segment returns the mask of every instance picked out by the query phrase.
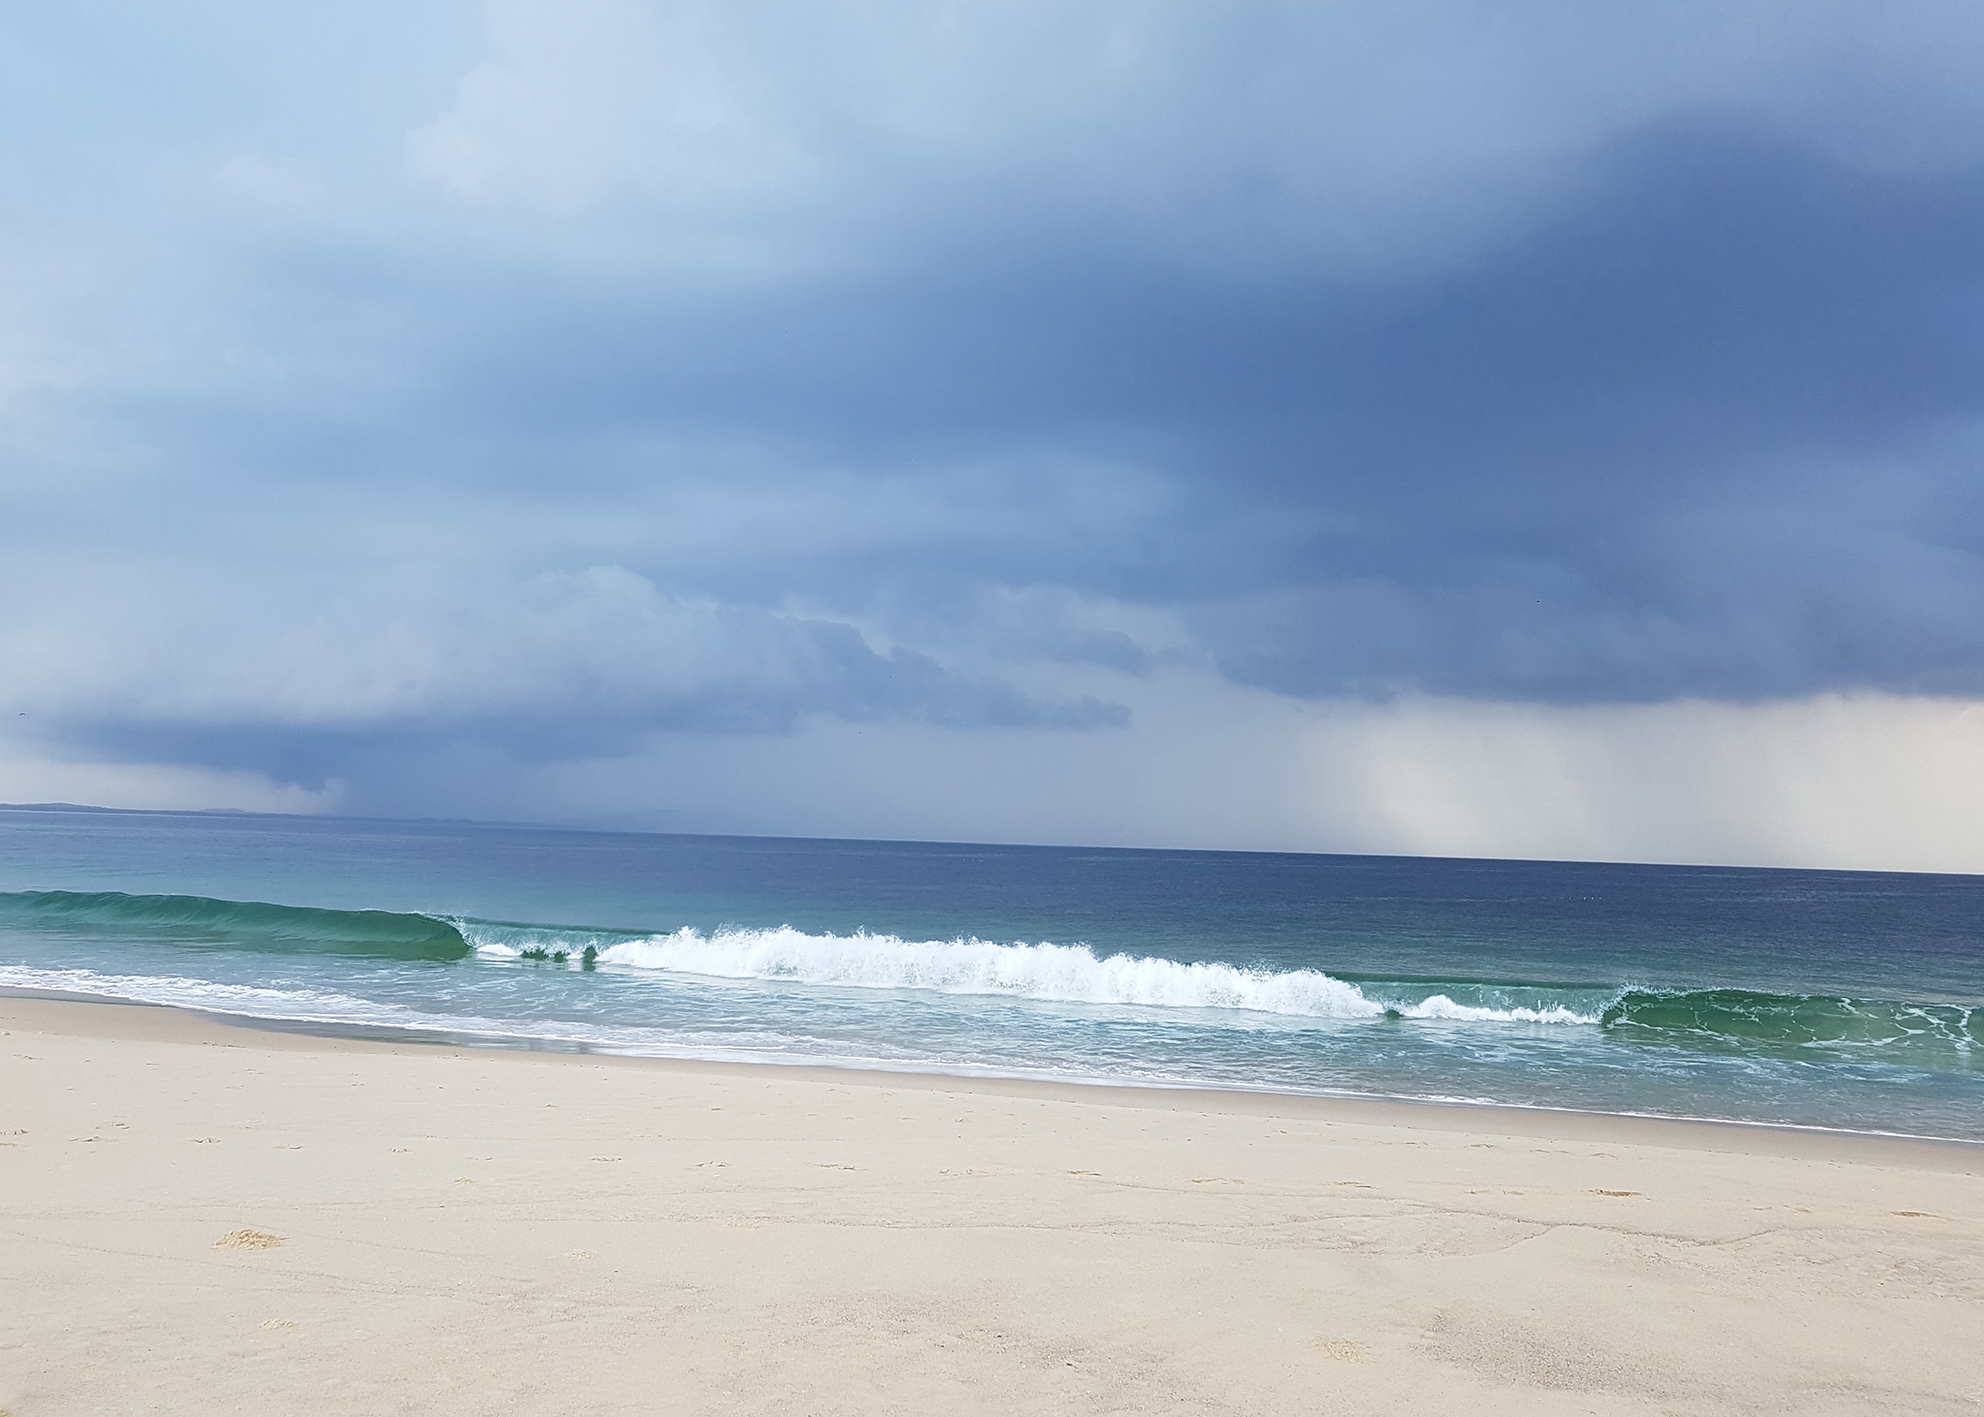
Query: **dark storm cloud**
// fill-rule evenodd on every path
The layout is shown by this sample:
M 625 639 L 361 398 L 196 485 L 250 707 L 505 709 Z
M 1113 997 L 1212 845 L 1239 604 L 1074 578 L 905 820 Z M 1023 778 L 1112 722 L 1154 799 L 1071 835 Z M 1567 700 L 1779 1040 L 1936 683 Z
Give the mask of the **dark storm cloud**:
M 1974 412 L 1979 402 L 1979 281 L 1984 278 L 1984 170 L 1922 178 L 1869 174 L 1738 129 L 1640 134 L 1597 156 L 1548 226 L 1454 274 L 1368 289 L 1315 271 L 1275 272 L 1272 280 L 1157 264 L 1127 235 L 1114 247 L 1075 213 L 1053 208 L 992 246 L 967 233 L 936 232 L 869 281 L 812 285 L 717 300 L 571 296 L 484 347 L 460 374 L 478 420 L 516 418 L 529 431 L 575 431 L 609 423 L 706 421 L 817 439 L 866 453 L 1112 428 L 1151 430 L 1215 458 L 1237 440 L 1255 456 L 1241 471 L 1276 484 L 1323 485 L 1352 505 L 1389 505 L 1385 474 L 1458 485 L 1457 463 L 1531 479 L 1564 462 L 1632 469 L 1802 440 L 1851 443 L 1929 418 Z
M 1174 509 L 1090 556 L 1026 535 L 958 551 L 968 529 L 877 564 L 809 568 L 837 593 L 922 578 L 1030 576 L 1125 598 L 1191 607 L 1211 653 L 1236 678 L 1298 693 L 1415 689 L 1585 699 L 1793 693 L 1847 685 L 1970 690 L 1984 684 L 1984 542 L 1946 514 L 1979 484 L 1975 447 L 1937 436 L 1984 413 L 1984 169 L 1925 175 L 1872 173 L 1752 131 L 1699 125 L 1634 134 L 1593 157 L 1545 224 L 1458 272 L 1373 288 L 1306 271 L 1269 280 L 1161 265 L 1058 208 L 995 244 L 945 231 L 877 277 L 720 299 L 602 299 L 574 291 L 486 339 L 453 377 L 460 417 L 543 446 L 604 428 L 750 430 L 841 466 L 928 467 L 926 495 L 941 503 L 945 461 L 996 450 L 1081 449 L 1138 464 L 1170 493 Z

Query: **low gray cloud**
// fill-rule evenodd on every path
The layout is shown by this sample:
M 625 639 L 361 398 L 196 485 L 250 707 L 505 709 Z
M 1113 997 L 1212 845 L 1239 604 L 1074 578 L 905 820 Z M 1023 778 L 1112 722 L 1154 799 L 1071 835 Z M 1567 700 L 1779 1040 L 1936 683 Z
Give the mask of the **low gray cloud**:
M 443 584 L 408 579 L 273 631 L 214 607 L 193 632 L 153 621 L 82 656 L 79 645 L 14 642 L 15 700 L 51 740 L 144 761 L 190 761 L 223 768 L 251 768 L 314 788 L 370 757 L 427 751 L 457 740 L 494 748 L 524 763 L 630 753 L 655 731 L 751 735 L 786 732 L 810 714 L 856 722 L 910 722 L 953 728 L 1097 728 L 1127 723 L 1127 709 L 1092 696 L 1043 702 L 998 678 L 963 674 L 902 645 L 880 650 L 846 623 L 663 595 L 645 578 L 615 566 L 507 585 L 488 576 Z M 87 607 L 85 622 L 122 619 L 113 600 Z

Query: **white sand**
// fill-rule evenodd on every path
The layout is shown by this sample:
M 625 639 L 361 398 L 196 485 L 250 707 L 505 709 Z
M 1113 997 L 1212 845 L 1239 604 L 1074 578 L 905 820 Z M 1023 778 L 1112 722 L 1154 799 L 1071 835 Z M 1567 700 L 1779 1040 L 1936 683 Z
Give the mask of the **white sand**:
M 262 1034 L 162 1009 L 0 998 L 0 1407 L 10 1414 L 611 1413 L 1984 1413 L 1984 1148 L 1562 1115 L 543 1056 Z

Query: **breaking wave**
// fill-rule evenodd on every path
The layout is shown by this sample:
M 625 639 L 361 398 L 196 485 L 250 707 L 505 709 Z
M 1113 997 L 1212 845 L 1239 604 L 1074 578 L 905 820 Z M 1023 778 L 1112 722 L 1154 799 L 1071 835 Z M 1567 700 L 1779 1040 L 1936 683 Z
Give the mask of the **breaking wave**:
M 640 938 L 576 937 L 561 939 L 553 952 L 545 944 L 493 938 L 465 920 L 458 924 L 480 957 L 491 959 L 542 958 L 571 959 L 656 972 L 736 980 L 784 981 L 809 985 L 1001 996 L 1057 1003 L 1242 1010 L 1301 1017 L 1350 1019 L 1386 1017 L 1459 1021 L 1596 1024 L 1599 1016 L 1560 1005 L 1499 1007 L 1457 1001 L 1444 992 L 1409 1001 L 1373 997 L 1357 984 L 1309 969 L 1277 971 L 1119 954 L 1100 957 L 1083 945 L 1002 944 L 975 939 L 913 942 L 881 934 L 811 934 L 791 928 L 721 930 L 707 936 L 691 928 Z

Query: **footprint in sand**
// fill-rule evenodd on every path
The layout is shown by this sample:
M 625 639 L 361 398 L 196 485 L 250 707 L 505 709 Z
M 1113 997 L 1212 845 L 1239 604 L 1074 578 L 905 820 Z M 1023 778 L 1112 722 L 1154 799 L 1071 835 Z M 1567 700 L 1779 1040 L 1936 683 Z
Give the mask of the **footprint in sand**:
M 263 1321 L 261 1325 L 264 1329 L 275 1330 L 293 1329 L 298 1326 L 295 1321 L 280 1319 L 269 1319 Z
M 1364 1361 L 1367 1351 L 1365 1345 L 1353 1341 L 1317 1338 L 1311 1345 L 1321 1355 L 1334 1361 L 1352 1362 Z
M 214 1242 L 214 1248 L 236 1250 L 263 1250 L 276 1248 L 284 1243 L 282 1237 L 252 1229 L 242 1229 L 228 1233 Z

